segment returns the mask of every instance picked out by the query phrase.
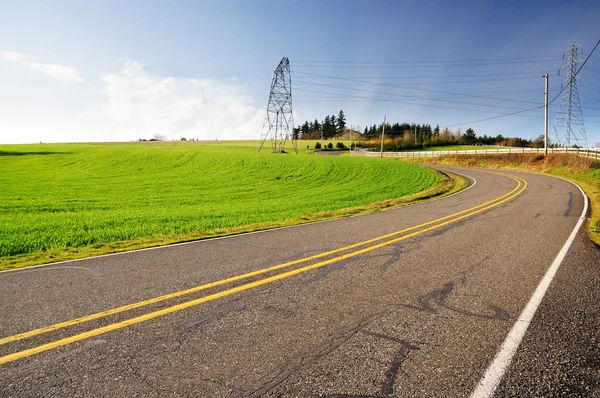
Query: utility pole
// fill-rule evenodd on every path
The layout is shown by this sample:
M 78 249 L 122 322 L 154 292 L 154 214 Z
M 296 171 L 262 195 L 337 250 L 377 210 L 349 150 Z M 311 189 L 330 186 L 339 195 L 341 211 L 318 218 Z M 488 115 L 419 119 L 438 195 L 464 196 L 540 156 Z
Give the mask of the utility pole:
M 289 61 L 288 57 L 283 57 L 274 72 L 263 130 L 257 151 L 260 152 L 266 140 L 271 139 L 272 153 L 283 153 L 286 141 L 291 139 L 293 147 L 295 153 L 298 153 L 297 146 L 297 142 L 294 132 L 294 126 L 292 104 L 291 75 Z
M 320 139 L 321 143 L 321 149 L 324 149 L 323 144 L 323 129 L 321 125 Z
M 415 123 L 414 139 L 415 144 L 419 143 L 418 142 L 417 135 L 417 124 Z
M 544 123 L 545 121 L 544 130 L 544 154 L 546 158 L 548 154 L 548 106 L 549 74 L 547 73 L 543 76 L 545 79 L 545 103 L 544 107 L 545 111 L 545 116 Z
M 381 147 L 381 151 L 380 156 L 382 159 L 383 155 L 384 137 L 386 121 L 386 117 L 384 114 L 384 119 L 382 127 Z
M 577 60 L 579 50 L 582 46 L 578 44 L 571 44 L 562 58 L 566 58 L 566 63 L 560 68 L 566 70 L 567 74 L 563 86 L 564 93 L 555 118 L 552 141 L 567 148 L 575 145 L 580 148 L 582 147 L 587 148 L 588 146 L 583 118 L 577 85 L 577 69 L 581 62 Z

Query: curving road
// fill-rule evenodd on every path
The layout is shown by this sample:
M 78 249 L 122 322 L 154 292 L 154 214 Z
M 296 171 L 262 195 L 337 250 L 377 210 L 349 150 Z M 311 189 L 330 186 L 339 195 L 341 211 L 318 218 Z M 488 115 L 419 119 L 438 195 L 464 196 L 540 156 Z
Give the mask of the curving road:
M 0 396 L 123 396 L 282 397 L 380 397 L 555 396 L 566 392 L 576 396 L 598 396 L 600 358 L 598 317 L 600 250 L 585 237 L 582 229 L 577 233 L 543 299 L 529 321 L 522 312 L 577 225 L 585 205 L 583 194 L 573 184 L 553 177 L 524 173 L 444 168 L 470 176 L 472 183 L 467 190 L 444 199 L 377 213 L 262 232 L 0 273 Z M 490 366 L 515 325 L 527 333 L 506 368 Z

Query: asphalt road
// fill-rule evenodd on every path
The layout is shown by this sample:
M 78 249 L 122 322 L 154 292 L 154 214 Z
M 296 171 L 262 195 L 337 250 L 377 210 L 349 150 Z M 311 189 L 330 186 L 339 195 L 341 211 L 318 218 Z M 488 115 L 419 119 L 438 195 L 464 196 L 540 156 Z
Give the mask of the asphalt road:
M 546 175 L 453 169 L 473 177 L 477 183 L 461 193 L 439 200 L 372 214 L 257 233 L 0 273 L 0 396 L 187 396 L 210 397 L 467 397 L 474 391 L 538 284 L 569 237 L 582 212 L 585 201 L 577 186 Z M 496 392 L 496 396 L 598 396 L 600 364 L 599 308 L 600 300 L 600 251 L 579 231 Z

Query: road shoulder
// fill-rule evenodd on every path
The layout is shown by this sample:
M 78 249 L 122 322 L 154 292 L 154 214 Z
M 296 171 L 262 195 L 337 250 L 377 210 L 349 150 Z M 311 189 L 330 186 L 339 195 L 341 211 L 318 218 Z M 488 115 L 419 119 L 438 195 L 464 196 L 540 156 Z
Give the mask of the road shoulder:
M 600 315 L 598 311 L 600 303 L 600 249 L 589 240 L 582 229 L 578 234 L 567 256 L 558 271 L 528 330 L 514 359 L 496 393 L 496 397 L 548 396 L 600 396 Z

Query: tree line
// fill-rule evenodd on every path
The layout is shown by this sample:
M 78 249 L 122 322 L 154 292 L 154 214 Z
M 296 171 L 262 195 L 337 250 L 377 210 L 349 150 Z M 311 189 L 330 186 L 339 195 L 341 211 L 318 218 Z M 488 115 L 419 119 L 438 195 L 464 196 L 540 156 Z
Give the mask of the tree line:
M 544 143 L 543 135 L 533 140 L 525 139 L 518 137 L 506 137 L 501 134 L 494 136 L 478 136 L 472 128 L 468 128 L 463 134 L 460 129 L 452 131 L 447 128 L 442 129 L 437 124 L 433 129 L 430 124 L 402 123 L 374 124 L 364 128 L 363 135 L 364 139 L 355 144 L 360 147 L 381 147 L 380 139 L 385 126 L 385 133 L 384 150 L 393 151 L 411 149 L 418 149 L 426 147 L 460 145 L 494 145 L 518 147 L 543 147 Z M 341 109 L 337 116 L 329 115 L 322 120 L 306 121 L 293 130 L 296 139 L 308 139 L 312 140 L 329 139 L 343 134 L 346 129 L 346 115 Z
M 301 125 L 297 127 L 294 131 L 295 138 L 315 140 L 316 139 L 329 139 L 345 132 L 346 126 L 346 116 L 342 109 L 340 110 L 337 116 L 331 115 L 326 116 L 320 123 L 318 119 L 311 121 L 306 121 Z
M 447 128 L 441 129 L 438 124 L 434 129 L 428 124 L 393 123 L 395 124 L 385 124 L 384 150 L 393 151 L 412 149 L 419 149 L 428 147 L 462 145 L 492 145 L 518 147 L 544 147 L 544 139 L 543 135 L 533 140 L 524 139 L 519 137 L 506 137 L 501 134 L 494 136 L 483 135 L 479 137 L 472 128 L 468 128 L 463 134 L 460 129 L 452 131 Z M 365 129 L 364 135 L 367 141 L 360 143 L 365 147 L 376 147 L 380 148 L 381 144 L 380 139 L 383 129 L 383 124 L 379 125 L 374 125 Z

